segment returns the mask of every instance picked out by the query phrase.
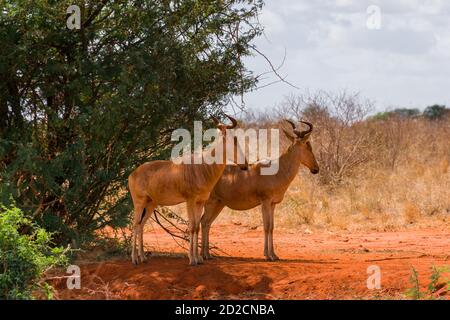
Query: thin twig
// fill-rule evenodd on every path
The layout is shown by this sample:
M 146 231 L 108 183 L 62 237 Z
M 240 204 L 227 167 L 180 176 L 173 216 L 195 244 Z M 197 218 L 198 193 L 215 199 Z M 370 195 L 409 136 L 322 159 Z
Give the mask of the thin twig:
M 162 229 L 170 235 L 177 244 L 179 246 L 184 249 L 188 249 L 180 243 L 177 239 L 180 239 L 186 242 L 190 240 L 186 230 L 182 229 L 173 222 L 160 211 L 156 209 L 153 211 L 154 215 L 150 217 L 153 221 L 157 223 Z M 171 216 L 181 224 L 188 225 L 188 222 L 173 211 L 166 208 L 163 209 L 168 212 L 169 212 Z M 216 246 L 210 243 L 209 249 L 213 251 L 213 253 L 222 253 L 223 255 L 230 256 L 229 254 Z M 161 217 L 180 233 L 183 235 L 178 234 L 171 230 L 162 223 L 159 217 Z
M 251 46 L 251 48 L 264 58 L 269 65 L 273 73 L 278 77 L 280 81 L 287 84 L 292 87 L 296 89 L 301 89 L 286 80 L 285 81 L 285 76 L 284 78 L 278 73 L 278 69 L 276 68 L 275 67 L 267 56 L 254 46 Z

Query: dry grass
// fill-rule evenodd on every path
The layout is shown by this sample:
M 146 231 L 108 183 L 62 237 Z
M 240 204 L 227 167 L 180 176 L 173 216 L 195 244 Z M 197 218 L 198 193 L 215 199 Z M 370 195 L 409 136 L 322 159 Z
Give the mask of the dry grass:
M 311 175 L 304 167 L 290 186 L 283 202 L 277 206 L 276 225 L 287 228 L 296 228 L 301 227 L 358 231 L 372 230 L 381 231 L 397 230 L 405 228 L 442 226 L 450 224 L 450 121 L 433 122 L 421 119 L 409 120 L 392 119 L 383 121 L 372 122 L 366 128 L 373 137 L 372 147 L 365 146 L 364 152 L 371 154 L 370 158 L 354 167 L 336 183 L 323 183 L 331 180 Z M 238 222 L 251 227 L 261 226 L 262 220 L 259 208 L 243 212 L 226 209 L 218 219 L 218 223 L 230 221 Z M 393 132 L 385 128 L 394 128 L 401 137 L 392 136 Z M 318 152 L 314 141 L 318 137 L 313 137 L 313 148 Z M 354 133 L 361 134 L 360 126 Z
M 282 203 L 276 207 L 276 227 L 333 230 L 364 231 L 386 231 L 410 228 L 446 226 L 450 225 L 450 121 L 430 121 L 423 119 L 392 119 L 380 121 L 361 121 L 342 130 L 349 139 L 340 139 L 341 160 L 347 159 L 346 149 L 355 152 L 351 147 L 358 139 L 354 136 L 363 135 L 365 141 L 356 152 L 363 152 L 371 156 L 357 159 L 364 159 L 338 175 L 330 170 L 321 170 L 321 176 L 311 175 L 305 167 L 300 168 L 299 173 L 290 186 Z M 235 211 L 225 208 L 215 223 L 235 223 L 254 228 L 262 226 L 262 219 L 259 207 L 246 211 Z M 325 153 L 321 148 L 330 148 L 332 140 L 328 134 L 326 118 L 314 122 L 315 128 L 312 138 L 312 145 L 320 166 L 327 166 L 327 161 L 333 161 L 329 154 L 322 157 Z M 281 123 L 262 121 L 260 127 L 276 127 Z M 174 209 L 185 216 L 184 204 Z M 286 149 L 287 144 L 284 140 L 281 148 Z M 254 120 L 249 126 L 259 126 Z M 325 146 L 322 141 L 328 141 Z M 344 161 L 339 165 L 346 165 Z

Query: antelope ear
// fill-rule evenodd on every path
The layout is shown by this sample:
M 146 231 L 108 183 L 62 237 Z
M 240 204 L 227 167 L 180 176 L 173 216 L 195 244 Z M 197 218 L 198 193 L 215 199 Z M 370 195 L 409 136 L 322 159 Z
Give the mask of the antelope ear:
M 282 129 L 283 131 L 288 138 L 291 142 L 294 142 L 296 138 L 292 135 L 293 134 L 283 128 Z

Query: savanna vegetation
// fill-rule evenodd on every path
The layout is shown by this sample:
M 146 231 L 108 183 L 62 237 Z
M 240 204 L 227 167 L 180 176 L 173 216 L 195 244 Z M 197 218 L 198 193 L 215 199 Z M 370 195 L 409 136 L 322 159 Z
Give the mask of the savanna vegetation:
M 318 177 L 311 175 L 308 170 L 301 170 L 291 186 L 276 215 L 277 223 L 286 227 L 299 226 L 343 230 L 393 230 L 428 225 L 444 225 L 450 223 L 450 110 L 444 106 L 434 105 L 424 108 L 423 112 L 413 109 L 398 109 L 374 114 L 374 104 L 360 95 L 343 91 L 336 93 L 324 92 L 308 93 L 288 97 L 278 106 L 261 114 L 249 114 L 246 120 L 249 126 L 273 127 L 282 125 L 282 118 L 307 119 L 315 125 L 311 142 L 321 170 Z M 251 225 L 260 225 L 260 214 L 253 212 L 230 212 L 231 219 L 241 219 Z M 225 214 L 218 219 L 228 219 Z
M 255 52 L 251 41 L 263 32 L 257 18 L 262 6 L 261 0 L 99 1 L 0 0 L 0 272 L 0 299 L 26 299 L 42 295 L 51 298 L 51 290 L 42 277 L 49 269 L 67 264 L 69 249 L 105 244 L 99 238 L 106 229 L 116 231 L 128 227 L 132 207 L 126 187 L 127 176 L 138 164 L 155 159 L 168 159 L 173 144 L 170 140 L 172 129 L 191 126 L 194 120 L 203 120 L 206 125 L 211 114 L 218 115 L 237 96 L 256 88 L 258 77 L 243 65 L 243 58 Z M 321 170 L 319 176 L 313 176 L 306 170 L 301 170 L 277 210 L 276 225 L 288 228 L 308 228 L 348 230 L 388 230 L 450 223 L 450 112 L 446 106 L 431 105 L 422 109 L 396 109 L 375 114 L 373 103 L 356 94 L 319 92 L 293 95 L 276 107 L 264 112 L 245 111 L 240 125 L 255 127 L 280 127 L 283 119 L 306 119 L 314 124 L 311 142 Z M 258 209 L 238 213 L 227 209 L 217 223 L 235 219 L 251 226 L 261 226 L 261 219 Z M 74 3 L 82 8 L 81 30 L 66 29 L 66 9 Z M 179 219 L 168 212 L 167 219 Z M 416 289 L 411 295 L 421 296 Z M 117 238 L 126 239 L 126 232 Z
M 243 66 L 241 58 L 250 53 L 250 41 L 262 31 L 254 19 L 261 5 L 258 1 L 175 1 L 91 1 L 86 4 L 82 1 L 2 1 L 0 33 L 0 73 L 2 81 L 0 87 L 0 177 L 2 202 L 8 204 L 11 195 L 21 209 L 31 213 L 34 221 L 55 234 L 55 241 L 78 246 L 91 238 L 96 230 L 109 226 L 126 226 L 131 208 L 127 193 L 123 192 L 129 172 L 138 164 L 149 160 L 169 157 L 171 129 L 188 126 L 194 120 L 208 120 L 211 113 L 217 114 L 232 95 L 251 89 L 257 79 Z M 82 26 L 80 30 L 66 29 L 66 9 L 71 3 L 82 6 Z
M 52 240 L 52 234 L 32 221 L 31 217 L 27 215 L 15 206 L 5 207 L 0 205 L 0 299 L 32 299 L 36 296 L 47 298 L 53 298 L 53 289 L 42 276 L 56 267 L 65 265 L 68 261 L 64 248 L 55 246 Z
M 53 244 L 79 248 L 94 241 L 98 230 L 127 226 L 132 208 L 125 184 L 130 171 L 142 162 L 169 157 L 171 144 L 170 135 L 172 130 L 179 127 L 188 127 L 196 120 L 208 120 L 211 114 L 218 115 L 233 95 L 240 94 L 254 88 L 257 78 L 243 64 L 242 59 L 251 53 L 252 41 L 262 30 L 256 18 L 262 6 L 262 1 L 227 0 L 223 1 L 140 1 L 18 1 L 2 0 L 0 10 L 0 200 L 6 208 L 16 205 L 27 218 L 1 219 L 2 240 L 10 226 L 32 223 L 42 229 L 20 228 L 18 236 L 31 237 L 30 242 L 38 241 L 32 255 L 46 250 L 43 231 L 51 232 Z M 81 29 L 66 28 L 67 7 L 77 4 L 81 10 Z M 2 297 L 17 297 L 16 291 L 23 291 L 23 297 L 28 296 L 28 287 L 18 287 L 15 281 L 2 280 Z M 15 268 L 32 268 L 27 280 L 44 270 L 45 262 L 16 261 Z M 16 242 L 2 242 L 1 255 L 11 256 L 9 249 Z M 18 238 L 17 246 L 25 240 Z

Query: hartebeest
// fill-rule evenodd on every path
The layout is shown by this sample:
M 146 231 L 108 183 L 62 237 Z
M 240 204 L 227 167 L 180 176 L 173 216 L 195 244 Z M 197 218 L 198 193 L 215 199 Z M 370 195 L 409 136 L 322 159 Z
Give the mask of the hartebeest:
M 212 148 L 212 153 L 222 150 L 222 158 L 215 163 L 209 164 L 204 163 L 198 164 L 185 162 L 177 164 L 170 160 L 158 160 L 145 163 L 132 172 L 128 180 L 128 184 L 134 206 L 133 232 L 132 239 L 132 262 L 136 264 L 145 260 L 143 245 L 143 228 L 147 220 L 157 206 L 172 206 L 186 201 L 189 224 L 190 245 L 189 250 L 189 256 L 190 266 L 202 262 L 202 258 L 198 254 L 198 234 L 200 226 L 200 221 L 205 202 L 209 197 L 211 191 L 222 174 L 228 160 L 237 163 L 237 157 L 244 158 L 241 150 L 238 146 L 235 137 L 227 134 L 227 129 L 236 128 L 237 122 L 234 118 L 227 116 L 231 121 L 233 125 L 225 125 L 216 118 L 212 117 L 219 131 L 218 136 Z M 234 152 L 227 152 L 227 144 L 234 146 Z M 247 161 L 238 166 L 242 169 L 247 169 Z M 138 245 L 138 253 L 136 254 L 136 245 Z
M 316 174 L 320 171 L 308 139 L 313 129 L 313 125 L 305 121 L 300 121 L 309 126 L 308 130 L 299 132 L 296 128 L 294 123 L 287 120 L 293 128 L 293 133 L 283 130 L 292 143 L 286 152 L 277 159 L 279 167 L 278 172 L 274 175 L 261 175 L 260 170 L 265 164 L 260 162 L 249 166 L 248 171 L 242 171 L 232 166 L 226 166 L 221 178 L 215 186 L 205 206 L 205 212 L 201 219 L 202 235 L 202 249 L 201 253 L 204 259 L 211 258 L 209 251 L 209 233 L 211 225 L 225 206 L 235 210 L 248 210 L 261 204 L 264 228 L 264 256 L 271 261 L 279 259 L 274 252 L 273 242 L 274 214 L 275 205 L 282 201 L 288 187 L 297 174 L 300 164 L 304 165 L 310 169 L 311 173 Z

